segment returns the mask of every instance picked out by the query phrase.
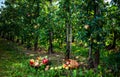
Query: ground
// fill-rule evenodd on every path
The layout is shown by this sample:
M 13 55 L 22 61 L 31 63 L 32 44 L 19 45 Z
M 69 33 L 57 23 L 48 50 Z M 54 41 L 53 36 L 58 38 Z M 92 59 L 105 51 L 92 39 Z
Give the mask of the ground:
M 103 76 L 106 77 L 115 77 L 113 76 L 119 77 L 120 73 L 119 69 L 120 69 L 119 65 L 120 63 L 119 56 L 120 58 L 120 53 L 118 52 L 112 52 L 115 50 L 107 51 L 101 51 L 100 62 L 100 64 L 97 70 L 91 69 L 87 69 L 87 57 L 86 55 L 87 53 L 85 48 L 78 48 L 73 45 L 73 51 L 77 51 L 73 54 L 72 52 L 71 54 L 71 58 L 77 60 L 80 64 L 81 65 L 79 69 L 77 70 L 68 70 L 70 71 L 62 70 L 51 70 L 46 72 L 42 70 L 42 71 L 40 70 L 36 71 L 36 69 L 30 67 L 29 62 L 29 61 L 31 58 L 35 58 L 39 56 L 44 57 L 44 56 L 48 56 L 49 60 L 51 61 L 51 65 L 50 67 L 57 69 L 60 65 L 61 67 L 63 63 L 64 53 L 62 52 L 56 52 L 53 54 L 49 55 L 46 50 L 42 49 L 41 51 L 34 51 L 25 49 L 23 46 L 16 43 L 14 43 L 10 41 L 2 39 L 0 39 L 0 77 L 41 77 L 48 76 L 53 77 L 57 76 L 57 77 L 61 76 L 66 77 L 76 77 L 80 76 L 99 77 Z
M 44 56 L 48 56 L 48 57 L 52 64 L 52 67 L 57 67 L 62 65 L 63 64 L 64 54 L 65 53 L 60 52 L 56 52 L 53 54 L 47 54 L 47 51 L 43 50 L 39 51 L 28 50 L 26 49 L 22 46 L 7 40 L 0 39 L 0 77 L 8 76 L 16 71 L 16 72 L 19 70 L 16 70 L 17 68 L 22 71 L 22 67 L 23 68 L 27 65 L 28 67 L 27 62 L 29 65 L 29 61 L 31 58 L 35 58 L 39 56 L 44 57 Z M 86 58 L 85 58 L 81 56 L 77 56 L 77 57 L 72 55 L 72 56 L 75 60 L 77 58 L 80 64 L 80 61 L 83 61 L 81 62 L 82 64 L 84 60 L 85 61 Z M 10 71 L 13 70 L 15 71 Z M 81 59 L 78 59 L 79 58 Z

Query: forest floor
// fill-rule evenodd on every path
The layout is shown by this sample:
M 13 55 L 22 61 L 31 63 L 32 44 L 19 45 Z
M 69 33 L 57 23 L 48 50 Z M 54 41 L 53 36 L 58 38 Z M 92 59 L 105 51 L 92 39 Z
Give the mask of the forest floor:
M 34 51 L 25 49 L 23 46 L 17 44 L 7 40 L 4 40 L 0 38 L 0 77 L 24 77 L 22 76 L 26 77 L 39 77 L 39 76 L 37 76 L 36 72 L 32 69 L 32 73 L 30 68 L 29 65 L 29 60 L 33 58 L 33 59 L 39 56 L 44 57 L 44 56 L 48 56 L 48 57 L 52 64 L 52 67 L 55 67 L 62 66 L 63 62 L 64 54 L 64 52 L 56 52 L 53 54 L 47 54 L 47 51 L 43 49 L 44 50 L 38 51 Z M 110 76 L 114 77 L 112 76 L 116 75 L 114 76 L 119 77 L 120 73 L 120 65 L 119 67 L 120 63 L 120 54 L 119 52 L 107 51 L 103 51 L 105 50 L 101 51 L 100 59 L 101 63 L 100 61 L 100 66 L 98 72 L 97 71 L 94 75 L 92 70 L 92 73 L 91 70 L 89 70 L 85 72 L 87 73 L 83 75 L 85 71 L 81 71 L 81 70 L 80 68 L 81 73 L 80 71 L 80 75 L 81 74 L 80 76 L 84 76 L 91 74 L 91 76 L 97 77 L 96 76 L 98 75 L 103 76 L 105 77 Z M 80 64 L 87 65 L 87 56 L 86 56 L 87 54 L 85 50 L 86 50 L 85 48 L 79 49 L 81 48 L 75 48 L 75 46 L 73 46 L 73 49 L 77 52 L 71 55 L 72 57 L 70 58 L 77 60 Z M 87 70 L 87 69 L 83 67 L 83 69 L 81 69 L 83 70 Z M 78 53 L 77 53 L 78 51 L 83 51 Z M 40 77 L 43 77 L 41 75 Z
M 16 72 L 16 74 L 18 70 L 15 69 L 18 68 L 20 70 L 24 70 L 21 68 L 25 66 L 26 64 L 27 66 L 27 62 L 29 65 L 29 60 L 33 58 L 33 59 L 39 56 L 43 57 L 48 56 L 49 59 L 52 64 L 52 67 L 61 66 L 63 64 L 64 54 L 65 53 L 60 52 L 56 52 L 52 54 L 48 54 L 47 51 L 43 50 L 39 51 L 28 50 L 24 48 L 16 43 L 10 42 L 12 41 L 4 40 L 0 38 L 0 77 L 7 77 Z M 81 56 L 77 56 L 77 60 L 79 57 L 80 59 L 78 61 L 82 63 L 86 61 L 86 58 Z M 72 55 L 73 58 L 76 59 L 76 56 L 74 56 Z M 12 71 L 10 70 L 14 70 L 14 72 Z

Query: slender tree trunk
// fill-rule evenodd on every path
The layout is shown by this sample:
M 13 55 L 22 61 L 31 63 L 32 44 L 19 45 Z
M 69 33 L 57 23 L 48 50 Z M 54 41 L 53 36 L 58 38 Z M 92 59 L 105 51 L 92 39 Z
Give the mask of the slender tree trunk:
M 34 51 L 36 51 L 38 47 L 38 34 L 35 39 L 34 46 Z
M 99 64 L 100 58 L 100 54 L 99 45 L 96 49 L 95 47 L 94 60 L 94 67 L 97 68 Z M 99 3 L 97 2 L 96 1 L 96 0 L 93 2 L 95 2 L 94 13 L 94 17 L 97 18 L 95 17 L 100 15 Z M 95 25 L 99 28 L 101 28 L 101 22 L 99 20 L 98 23 L 100 25 Z M 99 41 L 100 37 L 99 38 L 99 34 L 97 34 L 96 40 Z
M 51 30 L 49 32 L 49 44 L 48 53 L 51 54 L 53 53 L 53 47 L 52 43 L 53 39 L 52 40 L 53 34 Z
M 69 4 L 70 6 L 70 1 L 66 1 L 65 3 L 66 7 L 65 6 L 66 10 L 66 14 L 67 12 L 66 16 L 67 15 L 65 23 L 66 25 L 66 48 L 65 59 L 69 59 L 70 57 L 71 48 L 72 38 L 72 25 L 70 23 L 70 15 L 71 17 L 70 9 Z
M 5 37 L 4 36 L 4 32 L 1 32 L 1 38 Z
M 17 37 L 16 43 L 19 43 L 20 40 L 18 36 Z
M 53 43 L 52 45 L 53 40 L 53 36 L 52 25 L 50 25 L 49 29 L 48 33 L 49 31 L 49 45 L 48 50 L 48 54 L 52 54 L 53 52 Z M 51 16 L 51 12 L 52 0 L 48 0 L 50 1 L 50 10 L 49 8 L 50 12 L 50 16 Z M 50 24 L 51 22 L 50 17 L 49 19 Z
M 24 44 L 24 38 L 25 37 L 21 36 L 21 44 Z
M 94 65 L 95 69 L 99 64 L 100 60 L 100 53 L 99 48 L 97 48 L 94 54 Z
M 40 34 L 36 33 L 34 41 L 34 51 L 36 51 L 38 49 L 38 45 L 39 35 Z M 38 1 L 40 0 L 36 1 L 37 3 L 36 13 L 37 13 L 35 17 L 37 17 L 35 18 L 39 17 L 40 7 L 39 5 L 40 1 Z M 34 0 L 33 4 L 34 2 L 35 4 L 35 0 Z M 37 29 L 37 30 L 38 31 L 40 28 Z
M 69 35 L 70 31 L 70 27 L 68 23 L 66 23 L 66 37 L 67 35 L 66 40 L 66 46 L 67 44 L 66 48 L 65 59 L 69 59 L 70 57 L 70 51 L 71 53 L 70 44 L 70 39 Z
M 94 68 L 94 65 L 92 53 L 93 50 L 92 45 L 92 40 L 90 40 L 89 51 L 89 55 L 88 60 L 89 68 Z

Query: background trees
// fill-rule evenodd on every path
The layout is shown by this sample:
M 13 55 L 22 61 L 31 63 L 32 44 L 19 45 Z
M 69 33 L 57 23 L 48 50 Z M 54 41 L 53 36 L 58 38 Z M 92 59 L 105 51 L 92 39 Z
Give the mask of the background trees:
M 99 63 L 101 49 L 103 49 L 107 46 L 108 49 L 112 49 L 117 47 L 118 50 L 120 46 L 116 43 L 119 41 L 120 31 L 119 25 L 120 23 L 120 9 L 119 0 L 112 0 L 112 4 L 111 5 L 107 4 L 102 0 L 51 0 L 24 0 L 19 1 L 17 0 L 6 0 L 5 3 L 5 7 L 1 9 L 0 20 L 0 34 L 2 38 L 17 42 L 20 44 L 24 45 L 26 48 L 35 50 L 36 51 L 41 47 L 46 49 L 50 54 L 57 50 L 54 48 L 58 48 L 65 52 L 65 57 L 66 59 L 71 58 L 70 53 L 75 51 L 73 50 L 72 52 L 72 45 L 79 46 L 84 46 L 90 48 L 88 49 L 89 55 L 89 64 L 93 66 L 93 67 L 97 67 Z

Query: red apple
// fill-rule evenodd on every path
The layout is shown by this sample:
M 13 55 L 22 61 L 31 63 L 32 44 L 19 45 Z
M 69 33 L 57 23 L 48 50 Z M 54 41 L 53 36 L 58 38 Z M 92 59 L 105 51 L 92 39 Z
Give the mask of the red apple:
M 30 59 L 30 65 L 33 65 L 35 63 L 34 59 Z
M 44 64 L 48 64 L 49 60 L 45 58 L 42 60 L 43 65 Z
M 71 63 L 68 61 L 66 61 L 66 64 L 69 65 Z

